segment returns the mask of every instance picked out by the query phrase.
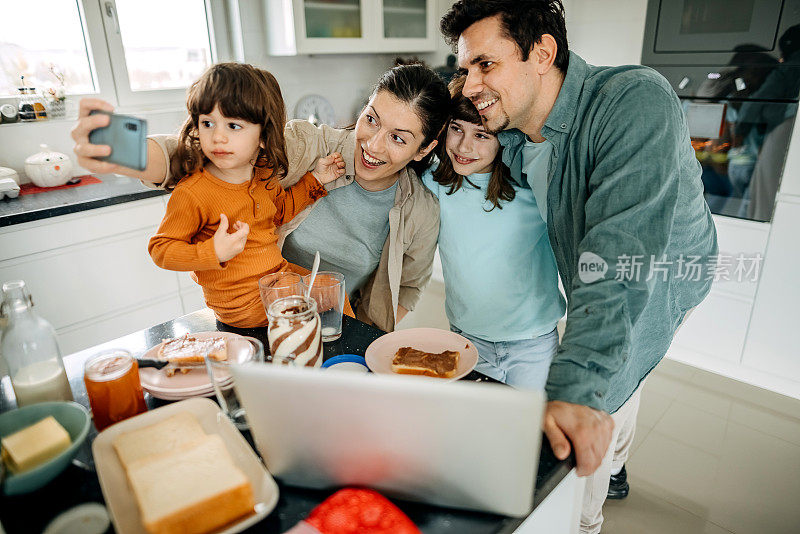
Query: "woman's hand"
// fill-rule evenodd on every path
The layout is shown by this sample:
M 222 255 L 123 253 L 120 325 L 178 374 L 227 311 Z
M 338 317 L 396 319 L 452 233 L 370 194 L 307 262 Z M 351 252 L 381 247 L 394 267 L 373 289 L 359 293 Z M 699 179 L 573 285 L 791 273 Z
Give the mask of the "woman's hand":
M 84 98 L 80 100 L 78 121 L 71 131 L 71 136 L 75 142 L 74 152 L 78 157 L 78 165 L 94 173 L 115 173 L 122 174 L 120 166 L 112 163 L 101 161 L 95 158 L 107 156 L 111 154 L 111 147 L 107 145 L 94 145 L 89 142 L 89 133 L 94 130 L 108 125 L 110 121 L 110 116 L 103 114 L 89 115 L 92 110 L 100 110 L 113 112 L 113 105 L 103 100 L 95 98 Z
M 249 225 L 240 221 L 236 221 L 233 226 L 234 232 L 228 234 L 229 223 L 226 215 L 221 213 L 219 226 L 213 237 L 214 251 L 220 263 L 225 263 L 243 251 L 249 232 Z
M 345 174 L 345 163 L 340 153 L 335 152 L 326 157 L 318 159 L 315 167 L 312 173 L 319 182 L 323 184 L 329 183 Z
M 82 98 L 79 105 L 79 118 L 71 132 L 71 136 L 75 142 L 73 151 L 78 157 L 78 165 L 93 173 L 104 174 L 114 173 L 127 176 L 154 183 L 160 183 L 164 181 L 167 169 L 167 160 L 155 141 L 147 139 L 147 165 L 144 171 L 140 171 L 97 159 L 111 154 L 111 147 L 107 145 L 95 145 L 89 142 L 89 134 L 92 130 L 109 125 L 110 117 L 104 114 L 89 115 L 92 110 L 100 110 L 113 112 L 113 105 L 103 100 L 95 98 Z

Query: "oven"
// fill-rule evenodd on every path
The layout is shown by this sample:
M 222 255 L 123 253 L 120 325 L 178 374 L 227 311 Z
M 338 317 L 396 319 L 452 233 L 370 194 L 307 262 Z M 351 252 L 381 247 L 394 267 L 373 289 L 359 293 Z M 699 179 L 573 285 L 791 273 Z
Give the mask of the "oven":
M 712 212 L 719 215 L 767 222 L 771 219 L 795 120 L 800 92 L 800 0 L 649 0 L 641 62 L 654 68 L 667 78 L 681 100 L 689 128 L 692 145 L 701 164 L 705 197 Z

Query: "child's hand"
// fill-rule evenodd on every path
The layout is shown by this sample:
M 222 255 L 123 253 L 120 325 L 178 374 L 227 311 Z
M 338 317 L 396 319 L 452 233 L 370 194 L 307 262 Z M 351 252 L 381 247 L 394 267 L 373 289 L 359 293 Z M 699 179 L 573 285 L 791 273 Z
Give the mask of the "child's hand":
M 345 163 L 340 153 L 335 152 L 326 157 L 318 159 L 315 168 L 312 173 L 319 182 L 323 184 L 327 184 L 344 175 L 345 171 Z
M 214 251 L 220 263 L 225 263 L 243 251 L 249 232 L 249 225 L 240 221 L 236 221 L 233 226 L 234 232 L 228 234 L 229 223 L 225 214 L 220 214 L 221 219 L 219 226 L 213 237 Z

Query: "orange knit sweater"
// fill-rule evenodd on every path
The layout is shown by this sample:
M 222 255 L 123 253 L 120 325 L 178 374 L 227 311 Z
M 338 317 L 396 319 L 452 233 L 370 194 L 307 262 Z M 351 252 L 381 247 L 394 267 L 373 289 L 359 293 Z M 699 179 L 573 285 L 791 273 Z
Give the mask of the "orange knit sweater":
M 249 183 L 233 184 L 220 180 L 203 169 L 181 180 L 171 194 L 165 215 L 155 236 L 150 239 L 148 250 L 157 266 L 176 271 L 193 271 L 192 278 L 202 286 L 206 303 L 215 313 L 218 320 L 229 325 L 242 328 L 266 326 L 267 318 L 259 295 L 258 280 L 266 274 L 286 270 L 289 264 L 281 255 L 277 242 L 276 227 L 288 221 L 310 204 L 328 193 L 310 172 L 289 189 L 283 189 L 276 179 L 271 179 L 271 169 L 255 168 L 254 177 Z M 232 228 L 236 220 L 247 223 L 250 228 L 244 251 L 221 265 L 215 254 L 212 237 L 220 225 L 220 213 L 225 213 Z

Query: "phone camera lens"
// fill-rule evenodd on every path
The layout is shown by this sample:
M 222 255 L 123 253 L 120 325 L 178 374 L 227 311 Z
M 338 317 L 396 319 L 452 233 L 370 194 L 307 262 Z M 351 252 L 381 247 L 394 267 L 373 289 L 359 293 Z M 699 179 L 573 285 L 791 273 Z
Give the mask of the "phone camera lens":
M 133 131 L 135 131 L 139 128 L 138 127 L 135 123 L 126 123 L 125 125 L 126 129 Z

